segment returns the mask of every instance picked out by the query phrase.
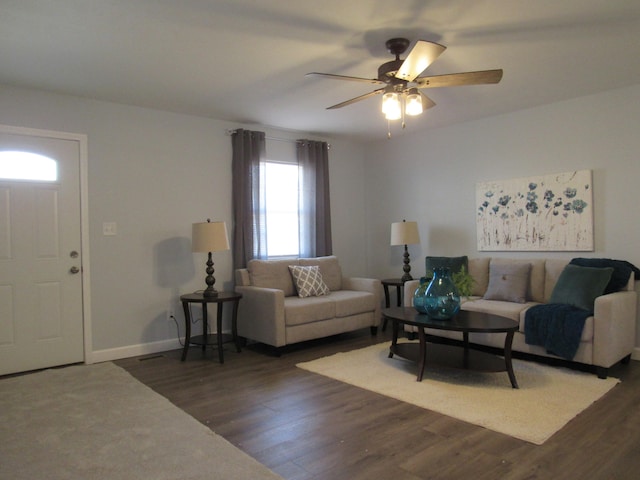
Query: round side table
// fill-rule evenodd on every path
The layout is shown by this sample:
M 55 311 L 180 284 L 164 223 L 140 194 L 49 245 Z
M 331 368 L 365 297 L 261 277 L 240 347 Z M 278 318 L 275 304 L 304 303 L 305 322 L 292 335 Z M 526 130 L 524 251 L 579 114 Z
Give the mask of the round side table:
M 237 333 L 237 312 L 239 302 L 243 295 L 235 292 L 218 292 L 217 296 L 210 297 L 206 297 L 201 293 L 184 294 L 179 298 L 183 306 L 185 321 L 185 340 L 181 360 L 184 361 L 187 355 L 188 349 L 191 344 L 200 345 L 204 351 L 208 345 L 217 345 L 218 350 L 219 362 L 224 364 L 223 343 L 234 342 L 236 346 L 237 352 L 241 352 L 240 344 Z M 191 337 L 191 326 L 192 320 L 190 306 L 191 303 L 202 304 L 203 324 L 202 335 Z M 223 305 L 226 303 L 231 303 L 233 308 L 232 313 L 232 334 L 226 334 L 222 333 L 222 319 Z M 217 333 L 213 334 L 208 333 L 208 324 L 207 305 L 214 302 L 217 306 Z
M 399 278 L 395 278 L 393 279 L 385 279 L 381 280 L 382 285 L 384 290 L 385 300 L 385 308 L 390 308 L 390 296 L 389 287 L 394 286 L 396 287 L 397 306 L 400 307 L 402 306 L 402 296 L 403 288 L 405 281 Z M 386 331 L 387 322 L 387 318 L 385 317 L 383 322 L 382 331 Z

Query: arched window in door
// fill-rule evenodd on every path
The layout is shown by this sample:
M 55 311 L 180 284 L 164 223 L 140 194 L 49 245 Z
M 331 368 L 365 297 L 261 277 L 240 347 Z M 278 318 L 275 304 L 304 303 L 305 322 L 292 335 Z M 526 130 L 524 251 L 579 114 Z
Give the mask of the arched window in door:
M 0 179 L 22 180 L 33 181 L 46 181 L 53 182 L 58 180 L 58 173 L 57 162 L 53 159 L 36 153 L 21 151 L 0 151 Z

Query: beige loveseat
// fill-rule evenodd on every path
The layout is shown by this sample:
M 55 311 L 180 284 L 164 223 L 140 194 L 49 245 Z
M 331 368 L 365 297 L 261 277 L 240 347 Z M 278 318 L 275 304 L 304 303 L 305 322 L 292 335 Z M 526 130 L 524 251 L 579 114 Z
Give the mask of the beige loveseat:
M 380 320 L 381 298 L 381 282 L 375 279 L 343 277 L 338 259 L 334 256 L 286 260 L 251 260 L 245 269 L 239 269 L 235 271 L 236 291 L 244 295 L 238 309 L 237 326 L 239 336 L 276 347 L 280 347 L 299 342 L 324 337 L 368 327 L 375 333 Z M 323 280 L 329 290 L 329 294 L 300 298 L 289 267 L 293 265 L 302 266 L 318 266 Z
M 472 296 L 463 299 L 461 310 L 484 312 L 504 316 L 519 322 L 519 331 L 515 334 L 512 347 L 513 351 L 545 357 L 558 358 L 541 346 L 526 344 L 525 339 L 525 322 L 527 309 L 535 305 L 548 303 L 559 277 L 570 260 L 550 259 L 531 259 L 477 258 L 468 260 L 468 270 L 474 281 Z M 626 286 L 620 291 L 599 296 L 595 300 L 593 316 L 588 317 L 585 323 L 578 349 L 572 360 L 579 363 L 594 366 L 599 377 L 606 378 L 608 368 L 622 360 L 628 361 L 634 348 L 636 335 L 636 293 L 634 287 L 634 276 L 632 272 Z M 489 283 L 491 265 L 519 264 L 524 263 L 531 264 L 525 303 L 484 299 Z M 470 333 L 469 342 L 481 345 L 500 348 L 504 345 L 504 335 L 481 333 Z M 420 282 L 415 280 L 404 284 L 404 301 L 406 306 L 412 306 L 414 293 Z M 461 340 L 461 333 L 427 329 L 427 334 Z M 413 327 L 405 327 L 405 330 L 413 331 Z

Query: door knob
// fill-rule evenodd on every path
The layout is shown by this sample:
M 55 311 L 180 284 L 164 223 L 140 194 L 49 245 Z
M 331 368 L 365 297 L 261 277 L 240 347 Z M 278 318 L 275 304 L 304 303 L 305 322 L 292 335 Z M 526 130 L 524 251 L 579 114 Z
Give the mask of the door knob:
M 80 269 L 78 267 L 74 266 L 72 266 L 69 271 L 72 274 L 76 274 L 80 272 Z

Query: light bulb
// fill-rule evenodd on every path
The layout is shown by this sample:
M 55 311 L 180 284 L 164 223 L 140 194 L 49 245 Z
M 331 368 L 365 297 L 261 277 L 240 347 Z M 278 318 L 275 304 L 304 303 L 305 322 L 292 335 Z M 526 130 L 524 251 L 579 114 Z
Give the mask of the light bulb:
M 388 92 L 383 95 L 382 106 L 382 112 L 386 114 L 390 111 L 394 110 L 399 108 L 399 103 L 398 94 L 395 92 Z
M 422 97 L 417 91 L 417 89 L 411 89 L 409 93 L 406 98 L 406 109 L 405 111 L 407 115 L 411 115 L 413 116 L 421 114 L 423 111 Z
M 399 102 L 396 102 L 398 103 L 388 105 L 388 106 L 385 113 L 385 118 L 389 120 L 396 120 L 401 118 L 402 110 Z

